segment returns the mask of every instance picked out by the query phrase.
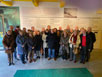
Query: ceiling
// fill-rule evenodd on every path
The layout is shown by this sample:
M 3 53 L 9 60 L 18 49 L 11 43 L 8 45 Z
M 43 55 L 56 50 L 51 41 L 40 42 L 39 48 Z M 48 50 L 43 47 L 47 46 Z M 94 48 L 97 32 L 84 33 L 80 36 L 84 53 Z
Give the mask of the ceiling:
M 34 5 L 34 6 L 38 7 L 39 6 L 39 2 L 59 2 L 59 6 L 62 7 L 66 6 L 65 5 L 65 0 L 0 0 L 0 2 L 8 6 L 13 6 L 13 1 L 25 1 L 26 2 L 31 1 Z

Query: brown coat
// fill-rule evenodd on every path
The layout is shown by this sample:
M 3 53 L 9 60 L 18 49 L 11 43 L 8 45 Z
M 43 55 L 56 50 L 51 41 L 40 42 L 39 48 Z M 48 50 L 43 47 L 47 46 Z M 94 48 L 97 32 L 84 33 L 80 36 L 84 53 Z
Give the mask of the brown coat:
M 6 34 L 3 38 L 3 44 L 5 48 L 7 47 L 11 47 L 11 49 L 5 49 L 5 52 L 8 53 L 12 53 L 14 50 L 14 37 L 13 36 L 9 36 Z

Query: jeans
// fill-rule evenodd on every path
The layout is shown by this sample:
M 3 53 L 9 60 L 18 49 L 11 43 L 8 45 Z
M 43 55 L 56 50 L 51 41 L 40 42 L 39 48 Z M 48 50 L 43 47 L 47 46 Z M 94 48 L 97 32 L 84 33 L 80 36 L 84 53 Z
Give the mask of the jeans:
M 72 60 L 76 61 L 76 56 L 73 52 L 73 48 L 70 48 L 70 60 Z
M 48 50 L 49 58 L 55 58 L 55 49 L 51 49 L 49 48 Z

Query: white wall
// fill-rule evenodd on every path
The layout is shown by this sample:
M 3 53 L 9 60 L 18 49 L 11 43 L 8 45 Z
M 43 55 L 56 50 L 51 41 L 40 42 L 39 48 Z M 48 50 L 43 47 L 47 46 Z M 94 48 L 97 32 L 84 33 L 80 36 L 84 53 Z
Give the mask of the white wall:
M 51 3 L 47 2 L 40 2 L 39 7 L 35 7 L 32 3 L 33 2 L 14 2 L 14 6 L 19 6 L 20 10 L 20 18 L 21 28 L 25 27 L 29 29 L 30 28 L 32 27 L 30 26 L 35 26 L 36 29 L 41 29 L 42 27 L 46 27 L 47 25 L 51 25 L 52 29 L 53 27 L 57 27 L 62 26 L 64 30 L 64 27 L 65 29 L 67 25 L 70 25 L 72 29 L 73 28 L 76 26 L 83 27 L 87 28 L 89 26 L 93 27 L 93 30 L 98 32 L 98 34 L 96 34 L 97 38 L 97 41 L 95 45 L 95 48 L 102 48 L 102 44 L 101 43 L 102 39 L 100 38 L 102 35 L 102 14 L 96 14 L 96 11 L 101 8 L 102 8 L 102 0 L 66 0 L 67 2 L 65 8 L 77 8 L 78 10 L 77 14 L 78 18 L 64 18 L 64 8 L 60 8 L 59 5 L 60 4 L 56 2 L 52 3 L 54 2 Z M 4 4 L 0 4 L 1 7 Z

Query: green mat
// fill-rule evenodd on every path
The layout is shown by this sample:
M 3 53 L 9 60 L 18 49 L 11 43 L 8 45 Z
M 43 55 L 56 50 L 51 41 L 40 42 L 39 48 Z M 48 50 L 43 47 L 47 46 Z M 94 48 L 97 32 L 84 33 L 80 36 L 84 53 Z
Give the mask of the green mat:
M 93 77 L 93 75 L 85 68 L 65 68 L 63 69 L 43 69 L 29 70 L 18 70 L 14 76 L 15 77 Z

